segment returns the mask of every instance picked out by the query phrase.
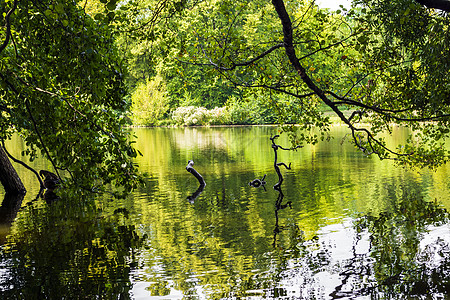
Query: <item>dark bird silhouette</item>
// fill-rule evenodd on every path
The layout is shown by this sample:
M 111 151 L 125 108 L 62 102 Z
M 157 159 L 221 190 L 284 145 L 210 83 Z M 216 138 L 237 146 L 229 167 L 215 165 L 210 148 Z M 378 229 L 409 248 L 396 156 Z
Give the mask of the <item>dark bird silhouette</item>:
M 265 179 L 266 175 L 267 174 L 265 174 L 262 179 L 255 179 L 250 182 L 249 183 L 250 186 L 257 188 L 261 186 L 264 186 L 266 183 Z
M 59 179 L 59 177 L 55 174 L 51 172 L 44 170 L 40 170 L 39 174 L 43 179 L 43 183 L 45 188 L 49 190 L 54 190 L 60 182 Z

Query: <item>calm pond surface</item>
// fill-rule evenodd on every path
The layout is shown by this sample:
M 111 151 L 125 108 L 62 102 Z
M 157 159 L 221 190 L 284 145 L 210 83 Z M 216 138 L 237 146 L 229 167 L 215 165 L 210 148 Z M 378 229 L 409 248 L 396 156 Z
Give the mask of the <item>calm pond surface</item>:
M 291 170 L 280 167 L 284 180 L 280 190 L 272 188 L 278 181 L 270 139 L 278 130 L 274 127 L 192 128 L 166 128 L 134 129 L 137 139 L 136 146 L 144 155 L 138 158 L 141 171 L 146 173 L 147 184 L 125 199 L 114 199 L 108 196 L 63 197 L 49 205 L 43 198 L 36 199 L 38 186 L 33 174 L 17 166 L 28 192 L 20 206 L 14 207 L 7 198 L 0 209 L 0 299 L 450 299 L 450 230 L 448 214 L 450 207 L 450 165 L 444 166 L 434 172 L 427 170 L 413 171 L 394 166 L 393 162 L 365 157 L 347 142 L 341 143 L 347 128 L 337 126 L 332 128 L 330 141 L 292 151 L 278 150 L 278 162 L 291 163 Z M 186 171 L 187 161 L 193 159 L 194 166 L 207 182 L 203 191 L 195 177 Z M 23 142 L 17 137 L 8 144 L 8 150 L 18 158 L 23 148 Z M 408 131 L 397 128 L 389 144 L 404 140 Z M 266 186 L 257 188 L 249 186 L 249 181 L 265 176 Z M 32 162 L 34 169 L 51 169 L 47 162 L 40 160 Z M 275 143 L 285 147 L 290 145 L 287 137 L 283 134 Z

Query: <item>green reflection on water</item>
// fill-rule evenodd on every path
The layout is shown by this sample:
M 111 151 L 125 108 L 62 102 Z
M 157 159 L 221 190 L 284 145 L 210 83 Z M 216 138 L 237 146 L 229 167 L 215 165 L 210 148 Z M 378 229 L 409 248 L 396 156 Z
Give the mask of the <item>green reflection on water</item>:
M 51 298 L 61 295 L 71 295 L 75 298 L 88 297 L 142 297 L 172 295 L 196 298 L 199 294 L 212 299 L 231 297 L 294 297 L 313 298 L 381 294 L 388 298 L 411 293 L 425 285 L 435 292 L 443 293 L 438 283 L 445 287 L 444 276 L 424 285 L 422 276 L 433 273 L 439 267 L 427 266 L 417 258 L 432 247 L 439 247 L 443 256 L 442 275 L 449 270 L 444 243 L 438 240 L 433 232 L 448 232 L 446 211 L 439 206 L 450 207 L 447 165 L 434 172 L 423 170 L 416 172 L 394 167 L 393 163 L 363 156 L 347 143 L 341 143 L 346 131 L 344 127 L 334 127 L 331 132 L 334 139 L 294 151 L 279 151 L 279 162 L 292 163 L 292 170 L 282 170 L 284 202 L 291 201 L 292 207 L 276 210 L 277 191 L 271 188 L 279 180 L 273 168 L 274 155 L 269 137 L 277 133 L 275 127 L 237 127 L 233 128 L 166 128 L 136 129 L 136 146 L 144 156 L 137 158 L 142 171 L 148 174 L 147 184 L 122 201 L 92 196 L 80 198 L 65 196 L 50 206 L 41 199 L 32 201 L 37 186 L 32 175 L 17 167 L 29 191 L 11 229 L 6 223 L 4 235 L 8 235 L 3 248 L 0 269 L 2 295 L 19 298 L 38 292 Z M 186 199 L 198 189 L 198 181 L 184 169 L 191 158 L 206 181 L 207 186 L 192 204 Z M 250 187 L 248 182 L 266 175 L 267 191 Z M 19 156 L 23 146 L 18 138 L 7 147 L 15 156 Z M 395 129 L 391 143 L 404 139 L 407 133 L 405 129 Z M 276 143 L 288 147 L 290 142 L 283 135 Z M 35 161 L 34 168 L 48 168 L 44 161 Z M 421 248 L 424 238 L 432 241 Z

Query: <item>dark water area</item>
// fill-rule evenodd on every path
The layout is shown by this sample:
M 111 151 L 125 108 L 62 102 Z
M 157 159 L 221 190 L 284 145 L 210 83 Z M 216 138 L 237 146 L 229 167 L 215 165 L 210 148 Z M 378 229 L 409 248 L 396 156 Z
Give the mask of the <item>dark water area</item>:
M 344 140 L 346 128 L 337 126 L 330 131 L 332 140 L 292 151 L 278 150 L 278 161 L 292 166 L 290 170 L 279 166 L 284 180 L 281 189 L 273 189 L 279 180 L 274 167 L 274 153 L 270 138 L 278 132 L 276 127 L 159 128 L 135 129 L 136 147 L 144 154 L 136 160 L 148 183 L 125 199 L 115 199 L 106 195 L 64 196 L 50 204 L 36 196 L 39 186 L 31 173 L 17 166 L 28 192 L 24 199 L 5 199 L 0 210 L 0 299 L 448 299 L 450 295 L 450 230 L 448 212 L 450 208 L 449 165 L 441 167 L 436 171 L 422 170 L 414 171 L 395 166 L 393 162 L 365 156 Z M 204 178 L 206 186 L 200 190 L 198 180 L 185 169 L 189 159 L 195 161 L 194 167 Z M 393 145 L 405 139 L 408 131 L 397 127 L 388 142 Z M 17 137 L 8 144 L 8 150 L 19 157 L 24 143 Z M 33 162 L 35 169 L 50 169 L 49 164 L 41 159 Z M 284 147 L 290 147 L 288 138 L 283 134 L 275 143 Z M 265 176 L 266 185 L 255 188 L 248 184 Z

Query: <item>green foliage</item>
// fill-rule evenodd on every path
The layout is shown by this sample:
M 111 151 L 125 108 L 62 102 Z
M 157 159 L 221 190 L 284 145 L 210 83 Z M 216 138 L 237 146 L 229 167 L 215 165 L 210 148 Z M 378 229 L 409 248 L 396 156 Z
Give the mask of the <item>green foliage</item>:
M 366 99 L 368 105 L 377 105 L 387 111 L 392 110 L 396 114 L 386 113 L 371 117 L 376 131 L 387 128 L 387 122 L 395 122 L 413 128 L 416 133 L 410 137 L 409 142 L 401 147 L 398 152 L 403 154 L 399 159 L 400 163 L 421 167 L 426 166 L 435 167 L 449 160 L 450 152 L 444 146 L 445 139 L 449 137 L 450 113 L 449 98 L 450 40 L 446 32 L 449 25 L 449 20 L 447 16 L 434 10 L 427 8 L 412 0 L 380 1 L 356 1 L 366 7 L 355 15 L 358 25 L 365 29 L 367 37 L 365 41 L 358 41 L 360 45 L 362 62 L 366 68 L 366 72 L 376 85 L 372 87 L 370 97 Z
M 158 121 L 161 121 L 168 109 L 168 101 L 166 89 L 164 82 L 161 77 L 157 76 L 154 79 L 145 83 L 140 83 L 132 94 L 132 105 L 131 110 L 133 118 L 133 124 L 138 125 L 143 125 L 147 126 L 158 125 Z
M 7 45 L 1 52 L 1 84 L 3 88 L 0 100 L 2 137 L 7 139 L 13 126 L 25 135 L 29 146 L 25 153 L 33 158 L 40 154 L 36 149 L 42 149 L 48 158 L 54 158 L 54 166 L 70 171 L 74 178 L 86 178 L 78 183 L 87 186 L 99 186 L 111 182 L 124 184 L 128 190 L 135 186 L 135 170 L 131 160 L 136 154 L 122 128 L 128 120 L 126 113 L 130 106 L 126 99 L 124 63 L 130 73 L 126 85 L 136 91 L 133 96 L 134 123 L 142 125 L 156 125 L 172 113 L 177 124 L 265 124 L 270 123 L 299 124 L 306 133 L 317 127 L 319 134 L 291 136 L 295 143 L 313 143 L 326 138 L 330 123 L 329 112 L 333 113 L 350 128 L 353 144 L 367 154 L 376 154 L 382 158 L 393 158 L 402 164 L 434 167 L 447 161 L 450 154 L 443 142 L 449 135 L 449 58 L 448 16 L 426 8 L 411 0 L 355 1 L 361 6 L 348 10 L 343 8 L 335 13 L 320 9 L 312 1 L 284 2 L 245 1 L 241 2 L 209 0 L 200 2 L 151 0 L 118 2 L 114 0 L 80 2 L 90 15 L 70 1 L 45 1 L 39 6 L 32 2 L 21 2 L 10 17 L 11 26 L 2 27 L 0 35 Z M 410 127 L 415 133 L 406 144 L 388 147 L 381 137 L 383 132 L 390 132 L 392 123 Z M 4 0 L 0 2 L 5 20 L 14 2 Z M 214 118 L 210 112 L 221 106 L 224 110 Z M 287 15 L 280 15 L 274 6 L 286 8 Z M 362 129 L 361 120 L 371 124 Z M 177 107 L 198 107 L 190 111 Z M 294 133 L 291 125 L 284 129 Z M 292 36 L 288 29 L 287 24 L 291 24 Z M 79 143 L 80 137 L 87 144 Z
M 256 124 L 274 124 L 276 118 L 273 112 L 267 106 L 264 102 L 263 98 L 256 95 L 246 96 L 247 100 L 241 100 L 234 97 L 230 98 L 226 104 L 230 112 L 231 124 L 241 125 Z
M 7 139 L 13 130 L 20 132 L 23 136 L 28 147 L 24 153 L 29 155 L 31 159 L 40 154 L 49 159 L 60 175 L 67 175 L 68 182 L 87 189 L 104 190 L 109 183 L 124 187 L 127 192 L 135 187 L 138 181 L 137 172 L 132 160 L 137 154 L 129 140 L 128 133 L 123 128 L 128 124 L 125 114 L 129 108 L 129 103 L 123 100 L 127 90 L 124 83 L 124 69 L 119 60 L 111 33 L 105 24 L 96 22 L 84 13 L 83 9 L 71 1 L 18 1 L 15 10 L 12 1 L 0 1 L 0 10 L 3 16 L 9 11 L 14 11 L 10 18 L 10 34 L 2 28 L 1 41 L 7 41 L 6 46 L 0 53 L 0 80 L 2 87 L 0 98 L 2 114 L 0 133 L 0 138 Z
M 234 98 L 228 98 L 227 106 L 231 109 L 232 119 L 235 123 L 247 124 L 286 123 L 296 123 L 303 124 L 310 129 L 312 125 L 319 126 L 326 132 L 328 124 L 327 119 L 323 117 L 317 100 L 310 96 L 302 96 L 303 93 L 309 93 L 308 88 L 301 83 L 300 77 L 291 67 L 285 55 L 282 42 L 283 37 L 279 25 L 279 19 L 272 6 L 264 2 L 237 3 L 208 1 L 197 5 L 192 15 L 188 15 L 179 23 L 190 28 L 183 35 L 183 39 L 187 39 L 182 57 L 186 65 L 209 66 L 217 71 L 215 76 L 227 79 L 242 92 L 239 98 L 245 100 L 236 104 Z M 345 84 L 341 77 L 343 72 L 347 72 L 349 68 L 343 56 L 350 57 L 355 51 L 345 47 L 333 52 L 327 48 L 327 44 L 340 42 L 346 34 L 351 34 L 351 29 L 342 16 L 330 14 L 318 9 L 309 3 L 302 3 L 292 8 L 293 14 L 297 21 L 296 28 L 303 34 L 296 36 L 298 41 L 296 45 L 310 71 L 313 72 L 315 82 L 324 88 L 333 83 L 341 89 Z
M 246 100 L 234 97 L 230 97 L 223 107 L 217 107 L 213 109 L 209 109 L 199 106 L 181 106 L 174 110 L 172 114 L 172 120 L 179 125 L 228 125 L 273 124 L 277 122 L 277 116 L 264 100 L 265 98 L 261 95 L 249 95 Z M 288 103 L 287 109 L 292 108 Z
M 186 36 L 192 35 L 193 28 L 187 19 L 197 12 L 196 5 L 183 2 L 173 1 L 160 2 L 151 0 L 144 1 L 131 1 L 124 3 L 116 13 L 114 25 L 117 29 L 117 44 L 123 54 L 130 72 L 127 81 L 128 85 L 133 88 L 142 83 L 152 79 L 156 76 L 161 76 L 167 88 L 167 95 L 170 99 L 169 106 L 171 111 L 180 106 L 202 106 L 208 109 L 223 106 L 229 96 L 239 94 L 233 85 L 219 77 L 209 68 L 201 68 L 183 63 L 187 49 L 193 46 L 186 43 Z M 151 11 L 149 7 L 159 8 Z M 160 19 L 164 19 L 164 22 L 156 22 Z
M 209 69 L 209 70 L 190 65 L 186 65 L 172 57 L 172 62 L 168 62 L 159 67 L 164 68 L 160 70 L 163 75 L 167 83 L 168 94 L 171 100 L 171 108 L 173 109 L 179 106 L 187 106 L 191 105 L 198 106 L 203 106 L 208 109 L 212 109 L 215 107 L 220 107 L 224 105 L 229 97 L 240 94 L 239 90 L 234 88 L 230 83 L 222 79 Z

